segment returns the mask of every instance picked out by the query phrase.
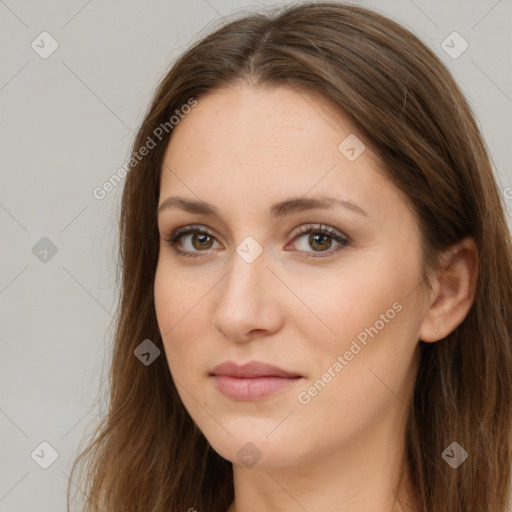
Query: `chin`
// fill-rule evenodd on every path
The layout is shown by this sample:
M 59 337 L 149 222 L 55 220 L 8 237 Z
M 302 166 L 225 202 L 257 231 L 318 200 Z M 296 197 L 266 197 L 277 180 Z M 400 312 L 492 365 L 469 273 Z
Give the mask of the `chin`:
M 260 429 L 251 430 L 246 428 L 245 430 L 231 431 L 232 437 L 227 434 L 222 436 L 207 437 L 208 441 L 214 450 L 220 455 L 234 464 L 251 468 L 276 468 L 296 463 L 297 452 L 279 436 L 273 437 L 274 433 L 267 437 L 267 435 L 272 429 L 264 432 Z

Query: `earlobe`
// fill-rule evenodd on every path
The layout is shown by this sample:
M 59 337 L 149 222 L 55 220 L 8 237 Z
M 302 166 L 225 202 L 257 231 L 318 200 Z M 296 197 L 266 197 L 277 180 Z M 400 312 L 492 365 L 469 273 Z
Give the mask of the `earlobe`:
M 434 342 L 443 339 L 456 329 L 465 319 L 473 303 L 475 297 L 478 274 L 478 249 L 473 237 L 467 237 L 449 249 L 442 255 L 440 268 L 436 273 L 431 296 L 419 332 L 419 339 L 425 342 Z

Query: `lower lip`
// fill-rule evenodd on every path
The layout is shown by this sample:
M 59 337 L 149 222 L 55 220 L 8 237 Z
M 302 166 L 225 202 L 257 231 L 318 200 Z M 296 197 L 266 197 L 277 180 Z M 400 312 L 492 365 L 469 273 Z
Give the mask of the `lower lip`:
M 254 400 L 266 397 L 278 392 L 292 385 L 301 379 L 301 377 L 296 377 L 290 378 L 270 376 L 265 377 L 245 378 L 241 378 L 225 376 L 216 376 L 213 377 L 217 388 L 220 392 L 229 397 L 236 400 Z

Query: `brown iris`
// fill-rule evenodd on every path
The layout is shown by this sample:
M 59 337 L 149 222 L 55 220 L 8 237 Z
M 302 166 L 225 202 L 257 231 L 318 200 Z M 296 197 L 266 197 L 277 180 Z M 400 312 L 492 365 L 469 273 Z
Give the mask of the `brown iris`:
M 331 245 L 332 241 L 330 240 L 331 236 L 324 234 L 311 234 L 309 237 L 309 242 L 314 249 L 315 244 L 316 245 L 321 245 L 320 250 L 324 250 L 328 249 Z M 323 238 L 323 242 L 318 243 L 318 238 Z
M 192 235 L 192 243 L 195 249 L 208 249 L 210 248 L 212 243 L 213 243 L 213 239 L 211 236 L 204 234 L 197 234 L 197 233 Z M 198 241 L 200 245 L 196 245 L 196 241 Z M 210 239 L 207 242 L 206 239 Z M 209 241 L 210 245 L 207 245 Z

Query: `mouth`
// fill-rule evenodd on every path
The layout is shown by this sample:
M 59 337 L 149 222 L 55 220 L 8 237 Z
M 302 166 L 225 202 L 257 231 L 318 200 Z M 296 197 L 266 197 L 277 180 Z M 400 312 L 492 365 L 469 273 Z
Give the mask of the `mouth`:
M 254 361 L 241 365 L 228 361 L 214 368 L 210 375 L 219 391 L 226 396 L 235 400 L 255 400 L 265 398 L 289 387 L 303 379 L 303 376 L 297 373 L 291 372 L 266 363 Z

